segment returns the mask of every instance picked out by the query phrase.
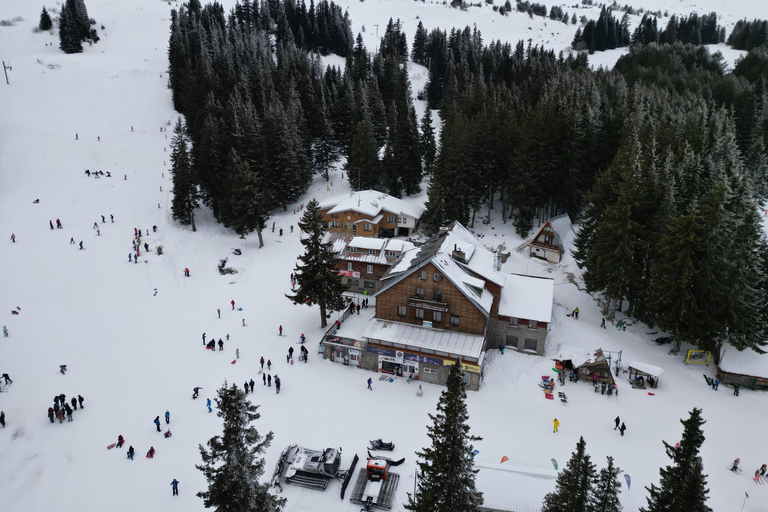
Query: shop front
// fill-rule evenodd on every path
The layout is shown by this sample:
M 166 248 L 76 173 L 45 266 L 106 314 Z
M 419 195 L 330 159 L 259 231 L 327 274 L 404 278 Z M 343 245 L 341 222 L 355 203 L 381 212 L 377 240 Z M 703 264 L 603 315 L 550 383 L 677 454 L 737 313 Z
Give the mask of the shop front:
M 361 365 L 362 355 L 364 348 L 364 343 L 354 339 L 335 336 L 326 338 L 323 343 L 323 352 L 324 358 L 329 359 L 333 362 L 345 365 L 358 367 Z

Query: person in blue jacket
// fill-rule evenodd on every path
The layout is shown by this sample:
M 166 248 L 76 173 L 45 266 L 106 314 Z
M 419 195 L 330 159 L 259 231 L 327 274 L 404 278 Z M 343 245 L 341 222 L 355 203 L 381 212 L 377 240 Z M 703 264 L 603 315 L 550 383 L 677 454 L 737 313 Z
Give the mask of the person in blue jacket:
M 179 484 L 178 480 L 174 479 L 171 483 L 173 495 L 176 496 L 178 495 L 178 484 Z
M 207 400 L 207 406 L 209 414 L 211 411 L 212 413 L 211 401 L 209 397 Z

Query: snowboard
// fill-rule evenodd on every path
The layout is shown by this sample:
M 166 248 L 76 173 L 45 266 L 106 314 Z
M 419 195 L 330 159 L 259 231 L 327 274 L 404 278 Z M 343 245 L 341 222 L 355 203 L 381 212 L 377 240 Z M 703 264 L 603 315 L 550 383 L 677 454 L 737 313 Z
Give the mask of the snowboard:
M 116 443 L 113 443 L 107 446 L 108 451 L 109 450 L 110 450 L 116 446 Z

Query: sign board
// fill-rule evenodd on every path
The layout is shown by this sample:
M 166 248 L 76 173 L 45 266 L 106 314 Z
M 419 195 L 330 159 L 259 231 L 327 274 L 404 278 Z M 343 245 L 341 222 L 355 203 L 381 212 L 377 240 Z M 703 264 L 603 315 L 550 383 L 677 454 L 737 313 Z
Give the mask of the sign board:
M 368 345 L 365 350 L 370 353 L 374 353 L 381 356 L 396 357 L 396 353 L 395 350 L 383 348 L 381 347 Z
M 481 367 L 479 366 L 463 363 L 461 363 L 461 367 L 463 371 L 474 373 L 481 373 Z M 454 365 L 457 361 L 445 359 L 443 361 L 443 366 L 450 366 Z
M 357 271 L 341 270 L 339 270 L 339 274 L 346 277 L 355 278 L 359 278 L 361 277 L 361 273 Z
M 443 360 L 439 358 L 432 357 L 404 352 L 403 358 L 404 360 L 434 365 L 437 366 L 443 366 Z
M 428 321 L 424 320 L 422 322 L 422 326 L 425 327 L 432 328 L 433 326 L 432 321 Z

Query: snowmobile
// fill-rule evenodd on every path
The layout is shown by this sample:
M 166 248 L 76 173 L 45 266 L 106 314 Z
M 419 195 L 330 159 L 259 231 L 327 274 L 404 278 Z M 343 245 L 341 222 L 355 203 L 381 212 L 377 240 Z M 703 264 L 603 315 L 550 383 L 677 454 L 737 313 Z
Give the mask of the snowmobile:
M 287 483 L 317 490 L 325 490 L 329 481 L 334 478 L 343 481 L 341 496 L 342 498 L 359 458 L 356 454 L 348 470 L 340 470 L 341 456 L 341 451 L 333 448 L 327 448 L 323 451 L 304 448 L 294 444 L 284 449 L 279 459 L 270 484 L 282 489 L 281 484 L 282 479 Z
M 402 464 L 405 460 L 404 458 L 397 461 L 384 457 L 374 457 L 368 452 L 369 458 L 365 468 L 359 470 L 355 486 L 351 494 L 350 501 L 363 506 L 365 511 L 370 511 L 374 508 L 391 509 L 393 500 L 399 481 L 399 475 L 389 471 L 390 467 Z
M 380 439 L 370 440 L 369 442 L 371 446 L 367 449 L 372 450 L 383 450 L 392 451 L 395 446 L 393 442 L 385 442 Z

